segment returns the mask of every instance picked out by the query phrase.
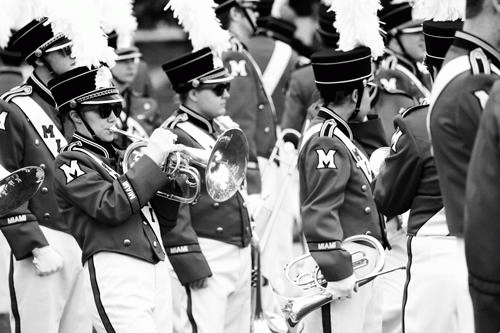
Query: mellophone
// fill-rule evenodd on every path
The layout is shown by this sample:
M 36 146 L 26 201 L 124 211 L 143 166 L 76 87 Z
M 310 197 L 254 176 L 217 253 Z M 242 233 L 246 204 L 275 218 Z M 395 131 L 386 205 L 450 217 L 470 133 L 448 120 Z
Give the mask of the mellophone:
M 339 297 L 331 292 L 327 287 L 328 283 L 324 278 L 318 266 L 310 254 L 306 254 L 296 258 L 286 265 L 284 269 L 285 278 L 304 295 L 297 297 L 288 297 L 280 294 L 277 290 L 273 288 L 274 293 L 281 302 L 280 307 L 288 323 L 291 327 L 295 326 L 308 314 L 324 305 L 339 299 Z M 406 268 L 402 265 L 391 269 L 383 270 L 385 259 L 385 252 L 380 242 L 372 236 L 366 235 L 355 235 L 345 239 L 342 243 L 342 247 L 350 253 L 352 258 L 354 273 L 359 287 L 371 281 L 377 276 Z
M 174 194 L 172 189 L 159 190 L 156 195 L 172 200 L 184 203 L 195 203 L 200 193 L 201 179 L 199 172 L 191 163 L 205 168 L 205 180 L 207 192 L 214 201 L 221 202 L 228 200 L 240 189 L 246 174 L 248 150 L 248 141 L 240 128 L 232 128 L 224 131 L 218 138 L 210 154 L 206 150 L 189 147 L 178 143 L 178 149 L 170 154 L 164 162 L 162 168 L 177 184 L 181 189 L 182 195 Z M 110 128 L 113 132 L 126 136 L 134 141 L 125 149 L 122 165 L 124 173 L 131 168 L 138 159 L 144 154 L 143 150 L 147 145 L 149 140 L 116 128 Z

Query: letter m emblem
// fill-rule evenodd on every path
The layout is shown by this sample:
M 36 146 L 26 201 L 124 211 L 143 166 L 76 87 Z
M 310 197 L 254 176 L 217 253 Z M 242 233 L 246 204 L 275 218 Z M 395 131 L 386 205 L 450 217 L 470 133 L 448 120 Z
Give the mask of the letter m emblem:
M 246 69 L 246 60 L 240 60 L 238 61 L 234 60 L 230 60 L 229 62 L 231 69 L 231 74 L 233 77 L 240 76 L 246 76 L 248 75 Z
M 59 168 L 63 171 L 67 179 L 67 183 L 68 183 L 79 177 L 84 174 L 86 173 L 81 170 L 81 169 L 77 161 L 75 160 L 71 160 L 69 165 L 65 164 L 61 165 Z
M 318 162 L 317 169 L 321 169 L 326 168 L 335 169 L 337 168 L 335 164 L 334 155 L 336 154 L 336 150 L 328 150 L 325 154 L 325 151 L 321 149 L 317 149 L 316 152 L 318 156 Z

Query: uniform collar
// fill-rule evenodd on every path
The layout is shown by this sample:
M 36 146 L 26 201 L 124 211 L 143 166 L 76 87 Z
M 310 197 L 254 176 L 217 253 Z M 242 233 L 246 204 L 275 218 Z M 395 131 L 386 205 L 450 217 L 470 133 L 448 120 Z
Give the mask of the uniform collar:
M 117 158 L 118 154 L 116 149 L 112 143 L 104 142 L 100 141 L 98 142 L 92 139 L 88 138 L 77 132 L 75 132 L 71 140 L 70 145 L 77 145 L 81 147 L 94 153 L 109 159 Z
M 197 126 L 205 130 L 209 133 L 211 134 L 215 133 L 215 132 L 212 121 L 206 118 L 184 105 L 180 105 L 179 108 L 179 114 L 183 113 L 187 115 L 188 116 L 187 120 Z
M 26 83 L 26 84 L 31 86 L 36 94 L 37 94 L 42 97 L 42 99 L 52 106 L 56 107 L 56 104 L 49 89 L 48 88 L 41 80 L 36 74 L 37 73 L 33 72 L 28 79 Z
M 466 32 L 462 31 L 457 31 L 455 35 L 455 39 L 452 45 L 471 51 L 479 47 L 484 51 L 490 60 L 496 67 L 500 68 L 500 54 L 495 48 L 485 41 L 476 36 Z
M 336 124 L 337 122 L 337 127 L 347 136 L 348 136 L 350 140 L 353 140 L 353 135 L 351 130 L 347 122 L 332 110 L 326 107 L 321 106 L 319 110 L 318 115 L 318 117 L 320 117 L 326 120 L 331 119 L 335 120 Z

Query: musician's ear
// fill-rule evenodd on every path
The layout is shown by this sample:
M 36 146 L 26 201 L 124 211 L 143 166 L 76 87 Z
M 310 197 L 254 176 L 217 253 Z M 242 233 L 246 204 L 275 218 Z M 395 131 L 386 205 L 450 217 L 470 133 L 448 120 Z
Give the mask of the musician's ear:
M 72 123 L 78 124 L 82 123 L 82 120 L 79 114 L 74 110 L 70 110 L 69 113 L 69 118 L 74 122 Z

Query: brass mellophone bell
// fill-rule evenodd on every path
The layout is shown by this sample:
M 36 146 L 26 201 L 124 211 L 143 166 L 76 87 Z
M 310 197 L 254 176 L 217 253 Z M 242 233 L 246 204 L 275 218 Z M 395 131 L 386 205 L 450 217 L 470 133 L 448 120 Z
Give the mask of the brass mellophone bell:
M 158 191 L 157 195 L 165 198 L 183 203 L 194 203 L 200 194 L 201 182 L 199 171 L 192 164 L 205 167 L 205 179 L 207 191 L 211 198 L 218 202 L 226 201 L 240 189 L 246 174 L 248 150 L 248 143 L 244 134 L 239 128 L 233 128 L 225 131 L 220 135 L 211 152 L 201 149 L 189 147 L 179 144 L 179 150 L 172 152 L 163 164 L 163 169 L 176 183 L 181 188 L 182 196 L 172 193 L 171 189 Z M 131 168 L 143 155 L 143 150 L 148 144 L 148 140 L 112 127 L 113 132 L 127 136 L 135 141 L 128 146 L 124 154 L 122 165 L 124 172 Z
M 0 216 L 4 215 L 20 206 L 31 198 L 38 190 L 42 184 L 45 176 L 44 170 L 40 167 L 32 166 L 22 168 L 10 173 L 0 164 Z

